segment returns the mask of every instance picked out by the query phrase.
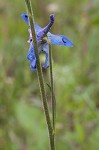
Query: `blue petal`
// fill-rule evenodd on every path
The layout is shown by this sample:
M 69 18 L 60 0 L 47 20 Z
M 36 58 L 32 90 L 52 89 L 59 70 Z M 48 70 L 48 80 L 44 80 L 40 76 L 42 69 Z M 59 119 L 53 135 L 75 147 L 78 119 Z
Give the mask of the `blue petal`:
M 30 66 L 31 70 L 36 70 L 36 58 L 34 50 L 34 47 L 32 43 L 30 43 L 30 47 L 27 55 L 27 59 L 31 62 Z
M 46 58 L 45 62 L 43 66 L 43 68 L 48 68 L 49 66 L 49 45 L 46 43 L 45 43 L 42 48 L 42 49 L 45 53 L 46 54 Z
M 28 15 L 24 13 L 22 15 L 21 13 L 21 18 L 29 25 L 30 25 L 28 17 Z
M 34 22 L 34 27 L 36 32 L 39 32 L 43 29 L 35 23 Z
M 26 13 L 23 13 L 21 16 L 21 17 L 30 27 L 30 24 L 28 16 Z M 42 30 L 42 28 L 35 23 L 34 22 L 34 27 L 36 32 L 38 32 Z
M 30 67 L 32 71 L 36 71 L 37 69 L 35 65 L 34 67 L 34 63 L 33 61 L 30 65 Z
M 62 46 L 73 47 L 73 43 L 66 37 L 62 35 L 57 34 L 59 35 L 57 35 L 51 34 L 49 31 L 47 35 L 49 40 L 50 40 L 51 44 L 61 45 Z
M 36 60 L 34 49 L 33 43 L 30 43 L 30 47 L 28 51 L 27 58 L 30 62 L 34 60 L 35 58 Z

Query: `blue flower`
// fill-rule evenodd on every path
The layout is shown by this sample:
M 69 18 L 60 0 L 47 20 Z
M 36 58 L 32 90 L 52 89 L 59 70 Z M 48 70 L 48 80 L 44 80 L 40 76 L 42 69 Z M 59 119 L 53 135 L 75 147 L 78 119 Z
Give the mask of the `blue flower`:
M 44 51 L 46 55 L 46 59 L 44 64 L 43 67 L 45 68 L 49 67 L 49 41 L 52 45 L 53 44 L 64 46 L 71 47 L 73 46 L 73 44 L 68 38 L 64 36 L 59 34 L 55 35 L 50 33 L 49 31 L 52 26 L 54 22 L 54 14 L 51 14 L 50 17 L 50 23 L 44 28 L 42 28 L 35 23 L 34 22 L 34 27 L 35 29 L 37 42 L 38 46 L 39 54 L 43 51 Z M 27 55 L 27 58 L 30 62 L 30 67 L 32 71 L 33 71 L 37 70 L 36 65 L 36 58 L 34 50 L 34 47 L 32 39 L 31 29 L 29 27 L 28 32 L 29 30 L 29 38 L 28 43 L 30 43 L 30 47 Z M 21 18 L 25 20 L 25 21 L 28 25 L 29 26 L 30 26 L 29 19 L 27 14 L 23 13 L 21 16 Z

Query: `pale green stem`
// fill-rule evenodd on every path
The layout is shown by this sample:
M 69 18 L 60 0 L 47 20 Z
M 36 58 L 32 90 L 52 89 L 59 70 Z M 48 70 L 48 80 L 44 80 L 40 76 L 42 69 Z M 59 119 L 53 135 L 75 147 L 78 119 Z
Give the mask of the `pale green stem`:
M 55 150 L 54 140 L 53 135 L 53 129 L 51 123 L 51 121 L 49 113 L 47 101 L 45 88 L 44 83 L 43 75 L 42 71 L 39 57 L 38 52 L 38 47 L 37 43 L 35 30 L 34 27 L 34 20 L 33 13 L 32 9 L 31 2 L 30 0 L 25 0 L 28 12 L 29 19 L 30 23 L 30 26 L 32 34 L 33 41 L 35 53 L 37 62 L 36 61 L 37 68 L 38 78 L 40 89 L 41 95 L 43 102 L 43 106 L 45 114 L 47 125 L 49 133 L 50 142 L 50 146 L 51 150 Z

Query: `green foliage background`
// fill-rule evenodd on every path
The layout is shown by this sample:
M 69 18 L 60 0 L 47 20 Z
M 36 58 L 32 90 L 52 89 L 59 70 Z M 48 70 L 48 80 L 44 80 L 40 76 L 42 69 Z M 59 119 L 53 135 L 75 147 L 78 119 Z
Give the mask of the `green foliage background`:
M 55 90 L 57 102 L 56 138 L 57 150 L 99 150 L 99 0 L 44 0 L 46 1 L 38 0 L 32 0 L 33 9 L 34 11 L 35 20 L 42 28 L 49 23 L 49 13 L 55 13 L 55 23 L 51 30 L 52 33 L 66 35 L 74 44 L 73 48 L 62 47 L 53 45 L 53 64 L 54 70 Z M 28 38 L 27 26 L 24 21 L 20 17 L 21 13 L 26 12 L 24 0 L 4 0 L 0 2 L 0 150 L 47 150 L 49 149 L 47 128 L 46 127 L 45 119 L 42 107 L 42 102 L 40 98 L 38 82 L 37 81 L 36 72 L 31 72 L 26 56 L 29 46 L 27 42 Z M 48 73 L 49 69 L 44 70 L 45 83 L 49 82 Z M 46 85 L 49 106 L 50 108 L 50 93 L 48 88 Z M 42 62 L 44 57 L 42 54 L 41 58 Z

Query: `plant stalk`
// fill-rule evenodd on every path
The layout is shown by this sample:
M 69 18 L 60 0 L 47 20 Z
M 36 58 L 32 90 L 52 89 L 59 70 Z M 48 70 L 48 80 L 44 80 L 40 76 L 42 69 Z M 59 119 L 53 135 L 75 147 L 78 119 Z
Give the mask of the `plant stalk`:
M 51 91 L 51 95 L 52 109 L 52 122 L 53 128 L 53 132 L 54 144 L 55 142 L 55 127 L 56 113 L 56 101 L 54 93 L 54 88 L 53 75 L 53 71 L 52 58 L 52 51 L 51 44 L 49 44 L 49 54 L 50 68 L 50 83 Z
M 33 41 L 35 53 L 37 62 L 36 63 L 37 67 L 37 71 L 39 84 L 41 95 L 41 97 L 43 101 L 43 106 L 45 114 L 47 125 L 49 134 L 50 144 L 50 148 L 51 150 L 55 150 L 54 140 L 53 135 L 53 129 L 51 123 L 51 121 L 49 113 L 47 101 L 45 88 L 44 84 L 44 80 L 41 66 L 39 57 L 38 52 L 38 47 L 37 43 L 35 30 L 34 27 L 34 20 L 33 13 L 32 9 L 31 2 L 30 0 L 25 0 L 26 5 L 28 12 L 29 20 L 30 22 L 30 26 L 32 34 Z

